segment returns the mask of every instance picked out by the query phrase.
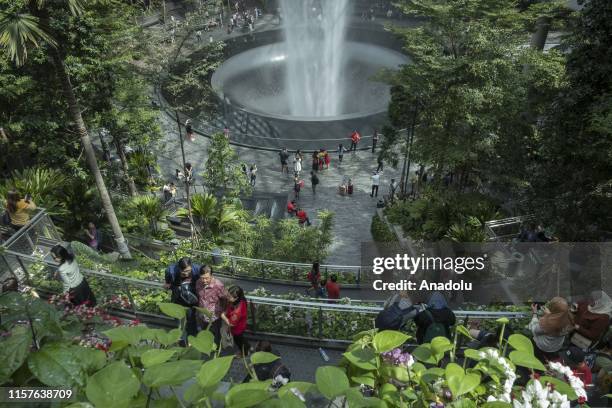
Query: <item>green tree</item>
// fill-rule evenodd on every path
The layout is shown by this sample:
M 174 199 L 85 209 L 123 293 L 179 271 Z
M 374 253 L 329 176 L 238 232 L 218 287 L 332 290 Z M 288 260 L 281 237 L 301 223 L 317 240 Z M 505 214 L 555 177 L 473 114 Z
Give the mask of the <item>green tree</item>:
M 392 78 L 392 100 L 389 107 L 390 121 L 396 129 L 411 128 L 414 120 L 415 130 L 411 155 L 411 160 L 433 167 L 434 184 L 438 184 L 443 176 L 450 172 L 453 176 L 453 185 L 462 189 L 470 183 L 476 187 L 481 183 L 495 181 L 506 183 L 520 183 L 524 178 L 511 179 L 507 177 L 509 166 L 520 169 L 528 157 L 535 138 L 535 121 L 525 120 L 526 107 L 530 104 L 530 90 L 534 74 L 523 68 L 527 63 L 542 67 L 537 73 L 563 72 L 558 53 L 536 53 L 524 46 L 529 40 L 526 28 L 533 16 L 516 8 L 512 2 L 479 0 L 469 2 L 446 0 L 403 1 L 402 5 L 405 13 L 422 19 L 424 23 L 416 27 L 396 29 L 403 35 L 406 49 L 412 60 Z M 387 132 L 390 136 L 383 146 L 382 156 L 393 163 L 398 163 L 398 156 L 407 153 L 410 139 L 396 132 Z M 544 94 L 558 86 L 558 82 L 550 81 L 545 89 L 537 89 Z M 504 147 L 512 143 L 515 147 L 509 150 Z M 535 99 L 534 103 L 542 103 L 544 99 Z M 537 105 L 533 107 L 536 112 L 542 107 Z
M 108 221 L 112 229 L 117 247 L 123 258 L 131 258 L 131 254 L 123 236 L 115 211 L 95 156 L 95 152 L 86 126 L 82 116 L 82 108 L 77 98 L 64 60 L 69 57 L 58 38 L 57 25 L 61 26 L 65 18 L 78 18 L 84 11 L 80 3 L 74 0 L 68 0 L 59 4 L 42 2 L 28 1 L 9 3 L 0 14 L 0 44 L 6 51 L 10 59 L 18 65 L 24 65 L 28 56 L 28 50 L 44 44 L 48 52 L 49 66 L 54 68 L 72 120 L 82 146 L 89 169 L 94 178 Z
M 238 155 L 229 143 L 228 139 L 221 133 L 218 133 L 212 136 L 208 150 L 208 156 L 202 176 L 207 187 L 214 192 L 220 192 L 224 197 L 229 198 L 237 197 L 242 194 L 246 195 L 250 194 L 252 189 L 241 167 L 242 164 L 238 161 Z
M 544 117 L 540 136 L 541 142 L 537 151 L 530 181 L 530 191 L 529 208 L 535 212 L 564 240 L 600 240 L 612 227 L 609 212 L 612 205 L 612 52 L 609 42 L 612 31 L 612 3 L 605 0 L 592 0 L 584 3 L 575 26 L 565 40 L 567 72 L 566 82 Z

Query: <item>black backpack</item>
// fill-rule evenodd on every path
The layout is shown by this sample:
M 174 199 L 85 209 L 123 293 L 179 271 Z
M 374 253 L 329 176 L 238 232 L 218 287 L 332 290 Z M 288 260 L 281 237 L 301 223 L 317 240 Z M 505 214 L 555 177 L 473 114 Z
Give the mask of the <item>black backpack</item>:
M 425 313 L 432 322 L 427 326 L 423 339 L 423 343 L 430 343 L 434 338 L 439 337 L 448 337 L 448 332 L 446 326 L 442 323 L 436 322 L 435 318 L 429 309 L 427 309 L 422 313 Z
M 381 330 L 399 330 L 403 324 L 403 319 L 404 313 L 400 308 L 398 302 L 395 302 L 389 306 L 381 311 L 377 316 L 375 320 L 375 327 Z
M 190 282 L 184 282 L 176 287 L 174 295 L 175 301 L 182 304 L 186 306 L 193 306 L 198 304 L 198 298 L 192 291 Z

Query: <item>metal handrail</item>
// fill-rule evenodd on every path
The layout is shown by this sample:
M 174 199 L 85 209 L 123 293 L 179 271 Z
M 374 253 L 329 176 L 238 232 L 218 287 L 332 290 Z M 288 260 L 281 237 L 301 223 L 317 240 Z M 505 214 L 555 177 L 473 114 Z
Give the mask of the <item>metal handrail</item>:
M 43 218 L 46 214 L 45 208 L 38 207 L 34 210 L 36 214 L 28 220 L 28 222 L 8 238 L 5 242 L 0 245 L 2 247 L 8 248 L 12 243 L 22 236 Z
M 362 313 L 360 314 L 377 314 L 384 308 L 380 306 L 364 306 L 348 304 L 342 304 L 324 303 L 309 301 L 293 300 L 278 298 L 247 295 L 247 300 L 256 305 L 264 305 L 286 307 L 293 309 L 304 309 L 322 311 Z M 164 290 L 163 283 L 132 278 L 124 276 L 116 275 L 106 272 L 87 269 L 80 269 L 84 275 L 94 277 L 122 282 L 124 285 L 136 286 L 148 289 L 155 289 Z M 457 309 L 453 311 L 456 316 L 473 318 L 490 319 L 503 317 L 512 318 L 523 318 L 529 315 L 522 312 L 467 310 Z M 50 267 L 57 268 L 57 264 L 37 258 L 33 256 L 20 254 L 9 250 L 4 254 L 12 255 L 36 262 L 41 262 Z

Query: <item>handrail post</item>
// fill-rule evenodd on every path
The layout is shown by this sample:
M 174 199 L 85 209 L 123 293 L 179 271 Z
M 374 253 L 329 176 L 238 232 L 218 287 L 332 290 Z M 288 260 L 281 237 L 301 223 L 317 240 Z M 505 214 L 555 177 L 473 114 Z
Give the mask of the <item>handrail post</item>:
M 359 285 L 361 281 L 361 266 L 359 266 L 357 270 L 356 284 L 357 283 Z
M 236 274 L 236 260 L 232 257 L 230 257 L 231 267 L 231 274 L 234 275 Z
M 251 315 L 252 321 L 252 331 L 256 331 L 257 330 L 256 317 L 256 311 L 254 303 L 251 301 L 249 301 L 249 307 Z
M 319 307 L 318 310 L 318 337 L 320 340 L 323 336 L 322 332 L 323 328 L 322 329 L 323 321 L 323 316 L 322 307 Z
M 16 258 L 23 271 L 24 275 L 26 281 L 29 286 L 33 286 L 31 281 L 29 272 L 27 268 L 21 259 L 22 258 L 18 255 L 16 255 Z
M 264 263 L 262 262 L 260 263 L 261 269 L 261 275 L 262 279 L 265 279 L 265 270 Z
M 294 265 L 292 265 L 292 272 L 293 280 L 297 282 L 297 273 L 296 266 Z

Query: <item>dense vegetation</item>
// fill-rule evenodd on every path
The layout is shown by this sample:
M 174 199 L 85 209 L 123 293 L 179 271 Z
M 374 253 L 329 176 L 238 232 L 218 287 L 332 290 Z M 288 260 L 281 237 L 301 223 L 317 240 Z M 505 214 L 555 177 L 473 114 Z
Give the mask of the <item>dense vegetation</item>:
M 581 383 L 560 363 L 549 363 L 548 369 L 535 357 L 531 340 L 516 333 L 504 339 L 502 326 L 498 348 L 459 350 L 458 345 L 470 335 L 465 327 L 457 325 L 452 340 L 438 337 L 409 351 L 404 346 L 411 337 L 401 332 L 368 330 L 356 333 L 339 366 L 323 366 L 316 369 L 315 383 L 290 381 L 280 378 L 259 382 L 253 368 L 254 364 L 270 362 L 280 358 L 270 353 L 257 352 L 244 359 L 244 366 L 254 379 L 244 384 L 229 374 L 234 355 L 224 356 L 214 344 L 212 332 L 206 330 L 189 339 L 189 347 L 177 347 L 182 330 L 178 328 L 169 331 L 149 328 L 137 322 L 109 318 L 104 309 L 71 308 L 60 298 L 54 298 L 52 304 L 15 293 L 0 296 L 0 310 L 2 314 L 0 358 L 5 362 L 0 369 L 0 384 L 7 386 L 71 387 L 74 393 L 74 401 L 87 402 L 96 406 L 130 407 L 137 406 L 209 406 L 218 400 L 228 407 L 252 407 L 265 402 L 265 406 L 298 407 L 337 403 L 350 406 L 405 407 L 451 406 L 456 407 L 528 407 L 533 402 L 547 401 L 556 407 L 569 406 L 568 401 L 585 402 L 586 393 Z M 157 305 L 165 315 L 179 320 L 181 328 L 185 323 L 185 307 L 161 302 Z M 218 391 L 221 381 L 231 381 L 230 388 L 222 394 Z M 528 372 L 548 370 L 549 375 L 527 377 Z M 498 324 L 505 326 L 508 321 L 500 320 Z
M 392 78 L 393 89 L 390 116 L 394 129 L 387 129 L 382 156 L 395 165 L 407 156 L 428 170 L 430 190 L 427 197 L 445 201 L 445 196 L 453 195 L 461 202 L 465 193 L 480 192 L 485 201 L 494 200 L 515 215 L 535 213 L 544 225 L 551 227 L 564 240 L 600 239 L 610 228 L 610 219 L 604 209 L 611 206 L 610 184 L 612 143 L 612 128 L 610 124 L 610 51 L 606 44 L 612 29 L 609 18 L 612 5 L 604 0 L 586 2 L 582 11 L 569 17 L 567 13 L 555 13 L 547 4 L 517 9 L 512 2 L 483 0 L 469 2 L 428 0 L 402 3 L 405 14 L 424 18 L 425 24 L 416 27 L 396 30 L 405 39 L 405 48 L 413 61 Z M 545 13 L 568 33 L 561 48 L 545 51 L 529 47 L 529 28 Z M 402 128 L 415 131 L 412 139 L 393 130 Z M 464 215 L 464 225 L 472 217 L 480 214 L 468 212 Z

